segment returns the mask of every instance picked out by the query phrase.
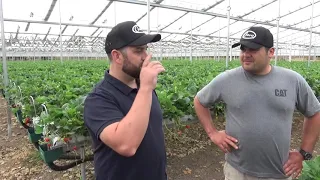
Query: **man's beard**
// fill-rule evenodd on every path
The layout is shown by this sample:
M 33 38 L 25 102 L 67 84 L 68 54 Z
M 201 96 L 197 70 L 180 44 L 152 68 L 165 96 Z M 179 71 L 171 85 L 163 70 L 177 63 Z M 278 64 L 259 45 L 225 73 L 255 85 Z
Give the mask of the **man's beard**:
M 142 66 L 142 62 L 141 65 L 138 67 L 132 63 L 126 58 L 124 60 L 123 68 L 122 66 L 122 71 L 124 72 L 130 76 L 136 79 L 139 79 L 140 75 L 141 68 Z

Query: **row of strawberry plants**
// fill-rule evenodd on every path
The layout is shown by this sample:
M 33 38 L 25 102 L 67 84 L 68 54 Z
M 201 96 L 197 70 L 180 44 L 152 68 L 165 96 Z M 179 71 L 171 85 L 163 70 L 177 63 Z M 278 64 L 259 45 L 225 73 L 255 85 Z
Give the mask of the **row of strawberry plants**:
M 59 62 L 48 62 L 47 61 L 34 63 L 26 62 L 11 62 L 9 68 L 9 73 L 11 81 L 8 93 L 11 94 L 9 98 L 16 101 L 10 101 L 16 110 L 21 109 L 23 112 L 23 117 L 27 122 L 34 123 L 42 127 L 36 126 L 35 131 L 42 134 L 44 127 L 46 134 L 58 135 L 65 137 L 75 134 L 85 134 L 86 130 L 83 126 L 82 111 L 83 101 L 86 95 L 97 82 L 103 77 L 104 71 L 108 66 L 107 61 L 68 61 L 63 64 Z M 192 100 L 195 94 L 205 82 L 223 70 L 221 63 L 210 61 L 206 61 L 195 63 L 191 63 L 188 61 L 176 61 L 172 62 L 166 61 L 164 63 L 168 71 L 159 77 L 159 82 L 157 90 L 164 112 L 165 118 L 172 120 L 178 120 L 181 116 L 186 115 L 193 114 Z M 43 113 L 43 107 L 43 103 L 49 111 L 49 116 Z M 198 76 L 194 76 L 195 71 L 199 70 L 203 73 Z M 31 103 L 32 98 L 34 103 Z
M 11 82 L 8 91 L 13 106 L 22 109 L 24 119 L 30 122 L 36 121 L 40 128 L 36 129 L 37 133 L 43 132 L 44 126 L 46 134 L 58 135 L 61 137 L 67 137 L 74 134 L 86 135 L 86 130 L 83 125 L 82 113 L 83 107 L 83 101 L 86 95 L 99 80 L 103 78 L 104 70 L 109 67 L 107 61 L 66 61 L 62 64 L 58 61 L 42 61 L 40 62 L 10 62 L 8 71 Z M 193 98 L 198 91 L 218 74 L 226 69 L 224 61 L 192 61 L 174 60 L 176 61 L 162 61 L 167 71 L 159 77 L 159 81 L 157 91 L 163 111 L 164 117 L 179 123 L 179 119 L 185 115 L 194 115 L 193 104 Z M 312 87 L 316 95 L 320 96 L 319 80 L 320 75 L 318 69 L 320 69 L 319 63 L 313 63 L 309 69 L 304 62 L 278 62 L 278 65 L 290 68 L 297 71 L 303 75 Z M 223 115 L 225 106 L 222 102 L 212 107 L 217 115 Z M 233 61 L 229 63 L 229 68 L 235 67 L 240 65 L 238 61 Z M 45 104 L 49 112 L 49 116 L 45 114 L 41 104 Z M 34 98 L 34 105 L 29 101 Z
M 39 151 L 42 158 L 52 170 L 65 170 L 83 162 L 92 160 L 92 155 L 86 156 L 82 161 L 80 156 L 72 154 L 70 156 L 69 152 L 79 153 L 79 147 L 82 148 L 90 139 L 87 131 L 82 120 L 83 106 L 84 99 L 87 93 L 103 75 L 103 66 L 100 62 L 91 64 L 92 68 L 87 68 L 87 63 L 83 62 L 70 62 L 63 64 L 56 62 L 43 62 L 39 63 L 21 62 L 11 62 L 9 68 L 10 85 L 6 90 L 5 95 L 19 121 L 28 131 L 29 140 L 34 144 Z M 52 162 L 60 158 L 65 159 L 72 159 L 75 161 L 65 165 L 56 165 Z M 95 69 L 101 69 L 102 74 L 96 73 Z
M 51 141 L 46 143 L 50 145 L 54 143 L 53 139 L 58 136 L 61 143 L 65 139 L 75 135 L 82 136 L 87 136 L 88 134 L 84 126 L 82 118 L 83 101 L 87 93 L 103 75 L 103 64 L 99 63 L 91 63 L 89 69 L 86 62 L 70 62 L 62 64 L 58 62 L 39 62 L 35 63 L 29 62 L 11 62 L 9 65 L 9 74 L 11 82 L 7 92 L 7 97 L 15 113 L 21 109 L 23 122 L 33 128 L 36 134 L 42 134 Z M 96 69 L 101 69 L 100 73 L 95 72 Z M 45 108 L 48 110 L 49 114 L 46 114 Z

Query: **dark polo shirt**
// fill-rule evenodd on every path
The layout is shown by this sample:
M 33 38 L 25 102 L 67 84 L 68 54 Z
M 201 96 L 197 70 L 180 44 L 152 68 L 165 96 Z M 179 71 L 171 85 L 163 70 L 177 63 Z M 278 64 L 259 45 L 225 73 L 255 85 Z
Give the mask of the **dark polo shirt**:
M 101 141 L 99 136 L 103 129 L 112 123 L 117 122 L 124 118 L 129 111 L 136 97 L 139 87 L 136 90 L 131 88 L 112 76 L 106 71 L 104 79 L 98 83 L 91 93 L 89 93 L 85 101 L 84 108 L 84 118 L 85 122 L 93 141 L 95 174 L 97 180 L 166 180 L 166 157 L 164 136 L 162 126 L 162 111 L 156 94 L 153 91 L 152 100 L 152 104 L 149 122 L 145 136 L 142 141 L 134 156 L 130 157 L 126 157 L 122 156 L 110 148 Z

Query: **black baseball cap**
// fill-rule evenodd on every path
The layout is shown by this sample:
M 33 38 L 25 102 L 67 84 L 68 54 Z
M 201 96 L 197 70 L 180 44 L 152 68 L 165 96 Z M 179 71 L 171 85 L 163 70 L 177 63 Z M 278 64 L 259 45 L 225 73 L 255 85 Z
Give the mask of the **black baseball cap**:
M 262 47 L 263 46 L 269 48 L 273 47 L 273 36 L 271 32 L 267 29 L 263 27 L 259 26 L 253 26 L 255 27 L 251 27 L 243 33 L 241 37 L 240 42 L 236 43 L 232 45 L 232 48 L 242 45 L 252 49 L 258 49 Z
M 113 27 L 106 37 L 105 46 L 105 50 L 107 54 L 112 52 L 111 51 L 114 49 L 118 49 L 127 46 L 140 46 L 145 45 L 152 42 L 156 42 L 160 40 L 162 35 L 158 34 L 146 34 L 140 30 L 140 27 L 133 21 L 126 21 L 121 23 L 120 23 Z

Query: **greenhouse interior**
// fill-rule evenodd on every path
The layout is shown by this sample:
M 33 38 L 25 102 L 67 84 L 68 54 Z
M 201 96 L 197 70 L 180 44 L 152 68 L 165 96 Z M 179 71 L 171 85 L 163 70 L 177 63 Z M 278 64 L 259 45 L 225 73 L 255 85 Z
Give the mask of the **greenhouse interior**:
M 3 121 L 1 128 L 2 145 L 1 153 L 4 160 L 0 162 L 1 179 L 21 178 L 26 179 L 94 179 L 93 153 L 91 147 L 92 142 L 83 122 L 83 107 L 84 99 L 96 84 L 103 78 L 105 71 L 110 65 L 105 49 L 106 37 L 113 27 L 122 22 L 129 21 L 135 22 L 145 34 L 161 34 L 161 40 L 148 44 L 148 52 L 152 54 L 152 58 L 162 63 L 166 68 L 166 73 L 158 78 L 157 90 L 164 118 L 164 127 L 168 144 L 168 162 L 171 168 L 167 171 L 169 180 L 210 179 L 223 179 L 224 175 L 219 162 L 224 160 L 211 162 L 206 158 L 198 157 L 204 147 L 212 147 L 207 144 L 207 135 L 200 136 L 194 135 L 203 130 L 194 110 L 193 97 L 214 77 L 225 70 L 241 66 L 239 61 L 241 52 L 240 47 L 232 48 L 233 44 L 238 42 L 246 30 L 254 26 L 262 26 L 272 32 L 275 52 L 271 60 L 271 65 L 284 67 L 297 71 L 306 79 L 316 97 L 320 98 L 320 0 L 213 0 L 96 0 L 92 1 L 78 0 L 0 0 L 1 39 L 0 46 L 1 50 L 0 55 L 2 70 L 2 81 L 1 88 L 3 97 L 1 102 Z M 13 156 L 8 149 L 18 149 L 17 154 L 27 151 L 39 153 L 17 157 L 18 166 L 9 161 Z M 224 104 L 216 104 L 211 109 L 217 117 L 225 115 Z M 189 156 L 198 159 L 203 159 L 203 164 L 196 164 L 184 158 Z M 312 172 L 304 168 L 300 179 L 312 176 Z M 302 130 L 300 124 L 293 124 L 298 135 Z M 315 150 L 320 156 L 320 145 L 316 145 Z M 29 158 L 32 163 L 22 164 Z M 223 159 L 224 155 L 221 151 L 219 157 Z M 190 124 L 198 128 L 190 129 Z M 319 157 L 316 166 L 320 167 Z M 216 165 L 206 167 L 208 163 Z M 301 142 L 295 139 L 295 143 Z

